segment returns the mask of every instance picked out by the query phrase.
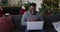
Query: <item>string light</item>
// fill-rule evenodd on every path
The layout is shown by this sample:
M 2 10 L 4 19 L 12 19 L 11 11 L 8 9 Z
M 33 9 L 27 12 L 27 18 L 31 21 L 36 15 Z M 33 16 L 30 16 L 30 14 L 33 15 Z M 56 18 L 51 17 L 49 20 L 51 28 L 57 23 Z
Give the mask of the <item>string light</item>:
M 59 5 L 58 4 L 60 3 L 59 0 L 55 1 L 56 0 L 43 0 L 44 4 L 42 2 L 43 6 L 42 4 L 42 10 L 45 6 L 45 9 L 49 8 L 50 10 L 55 11 L 53 10 L 58 10 L 59 9 Z M 44 10 L 43 9 L 43 11 L 44 11 Z

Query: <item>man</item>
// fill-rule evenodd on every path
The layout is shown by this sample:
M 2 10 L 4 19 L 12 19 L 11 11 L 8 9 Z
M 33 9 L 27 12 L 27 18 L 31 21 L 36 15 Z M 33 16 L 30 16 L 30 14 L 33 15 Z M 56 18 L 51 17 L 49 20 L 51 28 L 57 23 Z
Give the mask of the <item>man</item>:
M 21 24 L 26 27 L 27 25 L 27 23 L 25 22 L 30 21 L 43 21 L 43 17 L 41 16 L 39 12 L 36 11 L 36 4 L 34 3 L 30 3 L 30 9 L 29 7 L 30 11 L 25 12 L 22 18 Z M 44 32 L 42 30 L 38 30 L 37 32 Z M 29 32 L 31 31 L 28 31 L 26 28 L 25 32 Z

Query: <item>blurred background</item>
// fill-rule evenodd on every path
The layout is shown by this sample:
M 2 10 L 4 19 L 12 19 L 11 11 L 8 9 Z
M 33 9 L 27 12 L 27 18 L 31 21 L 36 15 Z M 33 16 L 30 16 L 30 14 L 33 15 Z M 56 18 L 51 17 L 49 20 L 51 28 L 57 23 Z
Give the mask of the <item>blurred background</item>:
M 36 6 L 37 9 L 36 10 L 40 12 L 40 13 L 44 18 L 45 23 L 44 24 L 44 28 L 46 31 L 47 32 L 57 32 L 53 25 L 51 24 L 54 22 L 60 21 L 60 0 L 0 0 L 0 32 L 21 32 L 25 29 L 23 28 L 25 27 L 21 26 L 21 22 L 22 14 L 23 16 L 24 12 L 29 11 L 29 7 L 30 3 L 32 3 L 33 2 L 37 4 L 37 8 Z

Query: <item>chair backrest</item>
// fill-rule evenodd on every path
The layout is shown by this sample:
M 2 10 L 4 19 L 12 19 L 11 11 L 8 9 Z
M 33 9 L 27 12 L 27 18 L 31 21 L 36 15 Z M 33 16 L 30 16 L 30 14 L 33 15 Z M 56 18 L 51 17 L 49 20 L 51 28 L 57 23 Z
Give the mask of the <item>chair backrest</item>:
M 52 30 L 50 31 L 56 31 L 53 26 L 52 23 L 53 22 L 59 21 L 58 20 L 56 15 L 52 15 L 54 16 L 51 15 L 49 16 L 44 16 L 45 23 L 44 24 L 44 29 L 48 30 L 48 31 Z
M 9 27 L 13 29 L 14 27 L 12 19 L 12 16 L 8 16 L 6 17 L 5 18 L 6 22 L 8 23 Z
M 12 16 L 13 20 L 13 21 L 15 25 L 15 27 L 19 29 L 20 27 L 21 29 L 21 17 L 22 19 L 21 15 L 14 15 Z
M 7 22 L 5 21 L 5 17 L 0 17 L 0 32 L 9 32 L 10 27 L 9 27 Z

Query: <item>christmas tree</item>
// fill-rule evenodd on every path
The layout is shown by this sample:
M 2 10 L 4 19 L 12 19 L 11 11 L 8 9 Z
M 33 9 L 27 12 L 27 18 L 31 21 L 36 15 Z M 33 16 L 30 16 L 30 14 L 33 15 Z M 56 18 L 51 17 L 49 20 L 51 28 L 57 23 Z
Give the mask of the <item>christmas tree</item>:
M 41 8 L 39 9 L 42 14 L 49 15 L 53 14 L 54 15 L 60 14 L 59 7 L 59 0 L 45 0 L 41 1 L 44 3 L 41 4 Z
M 29 10 L 30 2 L 28 0 L 27 3 L 24 4 L 25 10 L 28 11 Z

